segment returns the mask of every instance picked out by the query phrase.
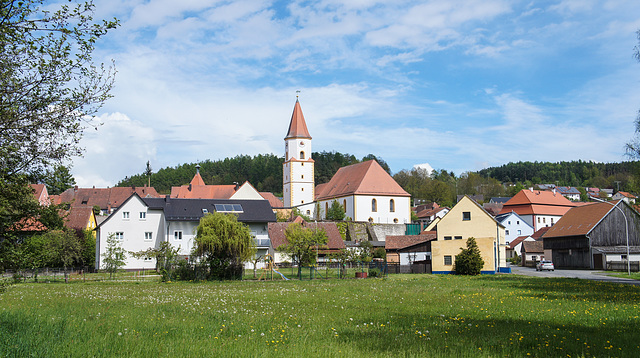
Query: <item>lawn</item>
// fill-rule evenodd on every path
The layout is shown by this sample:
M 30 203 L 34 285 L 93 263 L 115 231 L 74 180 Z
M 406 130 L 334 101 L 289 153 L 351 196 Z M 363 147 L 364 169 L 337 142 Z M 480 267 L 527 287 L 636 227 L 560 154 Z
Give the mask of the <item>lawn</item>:
M 95 357 L 204 356 L 327 356 L 332 357 L 419 356 L 449 357 L 504 356 L 516 357 L 640 356 L 640 287 L 570 279 L 550 279 L 509 275 L 466 277 L 431 275 L 391 275 L 388 279 L 185 283 L 119 282 L 26 283 L 13 286 L 0 296 L 0 357 L 46 356 Z

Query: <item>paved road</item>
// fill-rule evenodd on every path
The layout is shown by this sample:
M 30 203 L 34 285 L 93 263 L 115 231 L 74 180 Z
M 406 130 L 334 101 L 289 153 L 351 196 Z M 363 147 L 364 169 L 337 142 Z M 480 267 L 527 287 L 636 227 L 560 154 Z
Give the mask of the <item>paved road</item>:
M 603 271 L 589 270 L 556 269 L 555 271 L 538 271 L 534 268 L 514 266 L 511 265 L 512 273 L 521 275 L 541 277 L 561 277 L 585 279 L 599 281 L 614 282 L 635 285 L 640 285 L 640 281 L 631 279 L 614 277 L 606 275 Z

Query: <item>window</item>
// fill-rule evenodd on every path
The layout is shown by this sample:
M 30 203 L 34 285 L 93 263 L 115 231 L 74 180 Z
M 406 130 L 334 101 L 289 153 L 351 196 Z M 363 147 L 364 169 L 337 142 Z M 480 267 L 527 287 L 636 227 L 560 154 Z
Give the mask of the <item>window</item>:
M 372 212 L 377 212 L 377 203 L 376 199 L 372 199 Z
M 243 212 L 243 207 L 239 204 L 214 204 L 215 210 L 218 212 Z
M 329 202 L 325 202 L 325 217 L 327 213 L 328 215 L 328 208 L 329 210 L 328 203 Z
M 508 225 L 511 225 L 511 221 L 508 221 Z
M 149 257 L 145 257 L 144 260 L 144 262 L 151 262 L 153 259 Z
M 621 254 L 621 260 L 626 261 L 627 259 L 627 255 L 625 254 Z
M 546 218 L 543 218 L 543 223 L 546 223 Z
M 541 222 L 540 217 L 537 218 L 537 219 L 538 224 L 539 223 Z
M 343 209 L 345 212 L 346 214 L 347 206 L 346 199 L 344 199 L 343 202 Z
M 452 236 L 444 236 L 444 240 L 452 240 Z
M 452 264 L 452 256 L 448 255 L 445 255 L 444 258 L 444 265 L 451 266 Z
M 124 241 L 124 233 L 122 232 L 115 232 L 115 239 L 119 241 Z
M 139 212 L 139 216 L 140 220 L 145 220 L 146 218 L 146 212 Z
M 554 222 L 554 218 L 549 219 L 551 220 L 551 224 L 555 223 Z
M 518 219 L 517 224 L 518 225 L 520 225 L 520 221 Z
M 182 231 L 174 231 L 174 240 L 180 241 L 181 239 L 182 241 Z
M 301 188 L 301 191 L 304 191 L 304 188 Z
M 130 213 L 128 212 L 123 212 L 122 215 L 123 215 L 123 219 L 129 219 L 130 217 Z
M 390 204 L 389 208 L 390 212 L 395 212 L 395 203 L 394 199 L 390 199 Z
M 305 155 L 304 151 L 301 151 L 300 154 L 300 159 L 305 159 Z
M 301 179 L 304 179 L 304 175 L 301 175 Z
M 395 218 L 394 217 L 393 222 L 397 224 L 399 220 L 397 219 L 399 218 Z
M 202 210 L 203 214 L 207 214 L 208 213 L 208 209 L 204 208 Z
M 463 221 L 470 221 L 471 219 L 471 213 L 469 212 L 463 212 Z
M 153 240 L 153 233 L 151 232 L 145 232 L 145 236 L 144 240 L 146 241 L 150 241 Z
M 522 230 L 517 230 L 518 235 L 520 236 L 522 234 Z
M 455 236 L 454 239 L 457 240 L 462 240 L 462 236 Z
M 308 215 L 312 214 L 311 213 L 310 210 L 307 210 L 306 213 Z
M 505 234 L 508 235 L 509 235 L 509 230 L 505 230 Z

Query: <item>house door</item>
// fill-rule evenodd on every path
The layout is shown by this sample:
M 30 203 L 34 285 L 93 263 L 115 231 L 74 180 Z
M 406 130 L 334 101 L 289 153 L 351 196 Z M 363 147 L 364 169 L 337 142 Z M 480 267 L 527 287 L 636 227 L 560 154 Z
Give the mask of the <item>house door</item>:
M 593 263 L 594 269 L 600 269 L 600 270 L 604 269 L 603 264 L 603 255 L 601 254 L 593 254 Z

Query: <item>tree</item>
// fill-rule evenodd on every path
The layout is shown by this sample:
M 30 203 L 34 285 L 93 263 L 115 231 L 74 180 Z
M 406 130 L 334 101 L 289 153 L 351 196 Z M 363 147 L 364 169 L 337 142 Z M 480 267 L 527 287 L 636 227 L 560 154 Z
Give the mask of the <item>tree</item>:
M 72 188 L 76 183 L 75 179 L 70 172 L 68 167 L 61 165 L 56 165 L 53 171 L 48 169 L 43 179 L 43 181 L 47 188 L 48 193 L 51 195 L 59 195 L 67 189 Z
M 457 274 L 470 275 L 477 275 L 481 273 L 481 270 L 484 265 L 484 262 L 481 256 L 481 253 L 476 242 L 475 238 L 471 237 L 467 239 L 467 248 L 462 250 L 455 258 L 455 270 Z
M 316 262 L 317 251 L 318 247 L 327 243 L 327 236 L 324 229 L 314 230 L 302 227 L 299 223 L 291 223 L 285 231 L 285 236 L 287 240 L 287 244 L 281 245 L 277 250 L 287 254 L 291 257 L 292 261 L 298 265 L 298 275 L 301 279 L 301 270 L 302 266 L 307 266 Z
M 156 261 L 156 271 L 162 275 L 162 282 L 170 281 L 174 275 L 174 270 L 177 262 L 179 247 L 175 247 L 166 241 L 162 241 L 159 248 L 154 247 L 138 252 L 130 252 L 131 255 L 136 258 L 154 258 Z
M 626 144 L 626 152 L 629 157 L 636 159 L 640 159 L 640 110 L 635 120 L 635 137 L 631 141 Z M 640 61 L 640 30 L 637 31 L 637 36 L 639 44 L 635 46 L 634 51 L 634 56 L 636 60 Z
M 248 226 L 238 221 L 236 216 L 232 214 L 216 213 L 209 213 L 202 217 L 198 226 L 192 254 L 201 257 L 204 263 L 208 266 L 209 272 L 209 278 L 222 279 L 237 279 L 242 277 L 242 273 L 243 263 L 249 260 L 255 255 L 256 249 L 254 241 Z
M 147 176 L 148 181 L 147 186 L 150 187 L 150 180 L 151 176 L 153 173 L 152 169 L 150 165 L 150 161 L 147 161 L 146 166 L 145 173 L 144 171 L 145 176 Z
M 68 281 L 67 268 L 71 267 L 74 263 L 81 261 L 82 257 L 83 245 L 73 231 L 69 229 L 64 229 L 62 230 L 51 230 L 44 234 L 43 237 L 47 245 L 46 249 L 49 253 L 54 261 L 54 266 L 62 266 L 64 269 L 65 281 Z
M 78 144 L 88 118 L 95 113 L 110 96 L 114 75 L 113 68 L 105 69 L 104 65 L 96 66 L 91 59 L 95 41 L 119 24 L 116 20 L 97 23 L 92 20 L 94 6 L 90 1 L 75 6 L 63 5 L 56 11 L 41 10 L 38 6 L 43 2 L 36 0 L 2 1 L 0 8 L 0 42 L 2 46 L 0 56 L 0 159 L 4 174 L 15 174 L 42 167 L 82 154 Z
M 107 239 L 107 244 L 105 252 L 103 255 L 103 267 L 110 275 L 110 279 L 112 278 L 114 273 L 116 273 L 119 268 L 125 265 L 126 251 L 121 247 L 119 242 L 116 238 L 114 233 L 110 233 Z
M 333 200 L 333 201 L 327 212 L 326 217 L 327 220 L 336 221 L 340 221 L 344 220 L 345 214 L 345 212 L 343 206 L 339 204 L 337 200 Z

